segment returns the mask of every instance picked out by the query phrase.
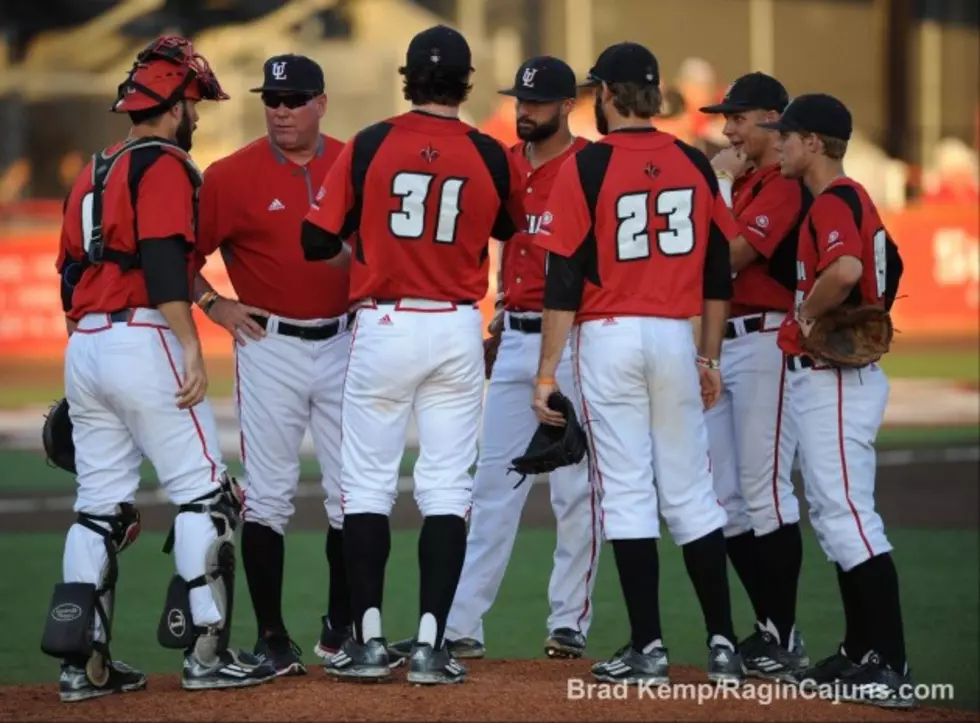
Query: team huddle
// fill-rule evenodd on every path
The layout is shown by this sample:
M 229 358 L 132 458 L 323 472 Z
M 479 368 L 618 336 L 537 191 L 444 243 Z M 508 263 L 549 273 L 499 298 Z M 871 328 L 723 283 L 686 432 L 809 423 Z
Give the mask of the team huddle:
M 892 306 L 902 268 L 898 252 L 866 191 L 841 169 L 852 126 L 848 108 L 830 95 L 790 96 L 778 80 L 760 72 L 742 76 L 707 113 L 723 114 L 730 146 L 712 158 L 653 126 L 662 104 L 658 59 L 643 45 L 619 42 L 602 52 L 581 86 L 569 65 L 549 55 L 530 59 L 518 69 L 512 89 L 521 142 L 510 148 L 458 119 L 471 90 L 471 51 L 463 35 L 439 25 L 414 36 L 400 72 L 410 111 L 369 126 L 345 143 L 319 132 L 326 103 L 323 70 L 310 58 L 288 54 L 267 59 L 260 87 L 268 134 L 200 171 L 189 157 L 199 102 L 228 99 L 207 61 L 183 37 L 160 37 L 138 56 L 112 108 L 133 121 L 129 137 L 94 156 L 67 196 L 58 266 L 68 329 L 63 418 L 78 495 L 41 647 L 61 662 L 60 696 L 67 703 L 146 688 L 147 675 L 110 655 L 118 556 L 138 537 L 140 515 L 133 503 L 144 456 L 177 510 L 164 550 L 176 563 L 156 630 L 159 644 L 183 652 L 182 685 L 185 690 L 236 688 L 308 672 L 281 610 L 286 529 L 294 511 L 303 436 L 310 431 L 321 471 L 325 510 L 326 606 L 315 650 L 331 677 L 383 681 L 401 664 L 412 684 L 452 684 L 466 680 L 465 660 L 485 656 L 484 620 L 500 589 L 529 489 L 510 468 L 537 429 L 582 423 L 588 453 L 548 475 L 557 532 L 544 651 L 551 658 L 581 658 L 586 651 L 600 543 L 610 541 L 628 614 L 630 641 L 591 670 L 601 682 L 668 683 L 670 668 L 660 609 L 658 542 L 661 516 L 681 552 L 704 616 L 708 679 L 729 684 L 751 676 L 795 683 L 837 683 L 846 699 L 896 707 L 912 705 L 896 571 L 874 499 L 875 439 L 888 397 L 889 383 L 875 360 L 841 365 L 813 353 L 808 337 L 841 309 Z M 419 444 L 413 494 L 421 514 L 419 623 L 414 637 L 389 643 L 381 617 L 392 513 L 409 423 L 415 417 Z M 803 545 L 791 471 L 799 458 L 811 523 L 839 581 L 846 630 L 838 650 L 813 665 L 795 621 Z M 233 336 L 243 484 L 228 475 L 222 456 L 192 304 Z M 256 619 L 257 641 L 251 653 L 234 649 L 229 638 L 239 555 Z M 598 142 L 571 135 L 567 119 L 583 86 L 594 89 Z M 740 638 L 732 614 L 729 561 L 753 605 L 753 628 Z M 490 243 L 502 243 L 495 316 L 485 336 L 478 304 L 489 292 Z M 207 281 L 207 259 L 219 251 L 238 299 L 222 298 Z M 555 410 L 556 392 L 570 398 L 575 418 Z

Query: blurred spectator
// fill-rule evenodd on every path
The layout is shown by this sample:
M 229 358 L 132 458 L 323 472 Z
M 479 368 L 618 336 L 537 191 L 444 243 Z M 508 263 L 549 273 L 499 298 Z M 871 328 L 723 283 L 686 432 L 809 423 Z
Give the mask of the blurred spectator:
M 569 117 L 569 126 L 571 133 L 575 136 L 586 138 L 592 142 L 603 138 L 596 129 L 595 116 L 595 96 L 592 88 L 581 88 L 578 93 L 575 106 Z
M 980 199 L 980 173 L 976 151 L 957 138 L 945 138 L 936 146 L 933 165 L 923 172 L 921 202 L 926 203 L 945 203 L 976 204 Z
M 854 128 L 844 161 L 844 171 L 865 187 L 875 204 L 881 209 L 896 209 L 904 207 L 906 203 L 905 188 L 908 170 L 906 164 L 890 157 L 882 148 L 876 145 L 860 129 Z
M 660 130 L 673 135 L 688 144 L 694 144 L 694 133 L 691 108 L 687 106 L 684 98 L 680 91 L 670 86 L 662 90 L 664 99 L 660 113 L 653 123 Z
M 692 131 L 695 138 L 708 142 L 725 144 L 721 132 L 724 122 L 723 117 L 704 114 L 697 109 L 720 101 L 724 94 L 723 89 L 720 88 L 715 70 L 706 59 L 695 57 L 690 57 L 682 61 L 673 84 L 683 97 L 691 116 Z M 698 146 L 704 148 L 704 144 Z

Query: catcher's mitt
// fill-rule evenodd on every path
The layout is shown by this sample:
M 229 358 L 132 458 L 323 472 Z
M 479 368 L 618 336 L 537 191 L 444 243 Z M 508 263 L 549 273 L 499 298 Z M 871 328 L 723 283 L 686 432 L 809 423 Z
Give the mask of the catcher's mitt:
M 62 398 L 52 406 L 45 420 L 42 431 L 42 440 L 45 453 L 49 463 L 74 474 L 76 473 L 75 460 L 75 449 L 72 435 L 73 427 L 69 413 L 69 406 L 66 399 Z
M 578 422 L 571 399 L 556 391 L 549 396 L 548 403 L 550 408 L 561 413 L 567 422 L 561 427 L 540 423 L 524 454 L 512 460 L 512 466 L 508 471 L 515 471 L 522 475 L 521 480 L 515 485 L 514 490 L 518 488 L 530 474 L 540 474 L 580 462 L 586 454 L 587 444 L 585 432 Z
M 889 312 L 876 306 L 866 305 L 857 307 L 840 307 L 816 320 L 808 335 L 803 337 L 802 345 L 807 354 L 839 367 L 856 368 L 878 361 L 890 348 L 894 333 L 894 328 Z

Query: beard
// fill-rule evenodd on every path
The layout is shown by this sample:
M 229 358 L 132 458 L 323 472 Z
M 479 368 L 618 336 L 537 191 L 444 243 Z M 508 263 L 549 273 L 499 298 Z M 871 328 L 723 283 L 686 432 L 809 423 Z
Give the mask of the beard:
M 183 114 L 180 122 L 176 130 L 175 139 L 178 146 L 186 152 L 191 151 L 192 143 L 193 127 L 185 104 Z
M 609 126 L 607 117 L 602 106 L 600 93 L 596 93 L 594 110 L 596 129 L 602 135 L 607 135 L 609 132 Z
M 560 113 L 556 113 L 551 119 L 542 123 L 525 122 L 532 124 L 529 126 L 518 123 L 517 128 L 517 134 L 520 139 L 526 142 L 541 142 L 553 136 L 559 130 L 560 124 Z

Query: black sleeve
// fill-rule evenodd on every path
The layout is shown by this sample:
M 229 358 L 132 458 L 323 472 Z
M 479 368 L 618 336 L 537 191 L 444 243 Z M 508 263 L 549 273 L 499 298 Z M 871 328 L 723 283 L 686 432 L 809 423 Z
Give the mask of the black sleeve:
M 310 261 L 323 261 L 332 259 L 342 251 L 342 242 L 341 237 L 330 233 L 309 221 L 304 219 L 301 226 L 301 243 L 305 260 Z
M 546 277 L 544 303 L 544 308 L 563 311 L 576 311 L 580 306 L 585 280 L 585 263 L 587 251 L 586 244 L 582 243 L 574 255 L 568 258 L 548 252 L 546 264 Z
M 188 265 L 188 253 L 190 246 L 182 236 L 173 236 L 161 239 L 145 239 L 138 242 L 141 264 L 150 304 L 155 307 L 168 302 L 180 301 L 190 302 L 190 283 Z
M 70 256 L 66 255 L 60 270 L 61 285 L 60 283 L 61 298 L 63 311 L 67 314 L 71 309 L 74 289 L 82 276 L 83 268 L 81 263 Z
M 467 134 L 484 163 L 491 178 L 498 195 L 500 206 L 490 235 L 497 240 L 504 241 L 510 240 L 518 230 L 518 225 L 523 219 L 513 219 L 510 214 L 507 205 L 511 195 L 511 180 L 510 165 L 507 153 L 495 139 L 477 130 L 473 130 Z
M 705 299 L 729 301 L 733 294 L 733 284 L 730 259 L 730 248 L 725 236 L 715 223 L 712 223 L 709 233 L 703 272 L 703 296 Z

